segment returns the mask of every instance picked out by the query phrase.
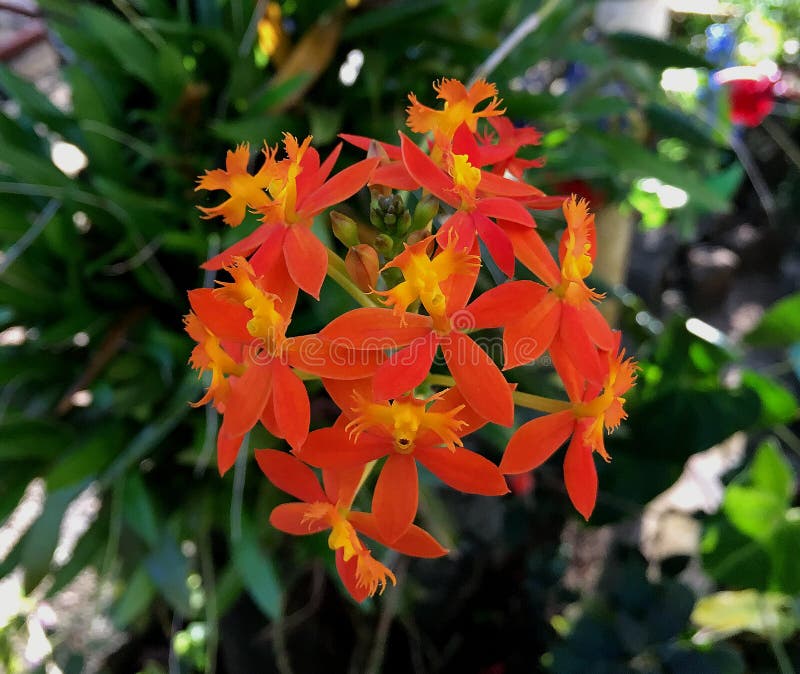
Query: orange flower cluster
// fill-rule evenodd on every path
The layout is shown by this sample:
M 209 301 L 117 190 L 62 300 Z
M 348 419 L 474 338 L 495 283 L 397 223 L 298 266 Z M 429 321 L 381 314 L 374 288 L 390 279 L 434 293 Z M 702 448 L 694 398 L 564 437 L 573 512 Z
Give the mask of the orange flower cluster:
M 242 145 L 227 154 L 226 168 L 205 172 L 196 189 L 226 192 L 225 201 L 201 211 L 236 228 L 250 211 L 261 216 L 257 229 L 203 265 L 205 269 L 223 270 L 231 279 L 188 293 L 192 311 L 185 317 L 186 331 L 197 342 L 189 363 L 201 373 L 211 372 L 208 389 L 197 405 L 211 403 L 224 416 L 218 435 L 218 466 L 221 474 L 233 466 L 247 433 L 259 422 L 291 450 L 256 449 L 257 464 L 274 485 L 299 500 L 275 507 L 269 519 L 277 529 L 299 536 L 325 531 L 344 585 L 358 602 L 396 580 L 391 570 L 374 558 L 365 538 L 409 556 L 438 557 L 448 551 L 414 522 L 418 509 L 418 463 L 454 489 L 473 494 L 502 495 L 508 491 L 505 476 L 528 473 L 569 440 L 564 462 L 565 486 L 576 509 L 588 519 L 598 494 L 593 452 L 608 460 L 602 437 L 624 419 L 624 394 L 634 383 L 636 367 L 594 305 L 602 298 L 586 284 L 596 255 L 593 217 L 583 199 L 547 196 L 521 179 L 524 171 L 540 162 L 517 157 L 519 149 L 539 142 L 535 129 L 514 127 L 504 114 L 495 86 L 480 80 L 468 88 L 454 79 L 434 84 L 442 108 L 428 108 L 409 95 L 408 127 L 426 137 L 418 145 L 401 131 L 399 146 L 347 134 L 342 139 L 368 152 L 367 158 L 334 174 L 341 144 L 323 161 L 307 137 L 302 143 L 286 133 L 282 150 L 265 148 L 261 167 L 251 174 L 249 146 Z M 555 400 L 519 393 L 472 335 L 484 328 L 503 328 L 504 369 L 525 365 L 548 351 L 569 399 Z M 290 324 L 300 290 L 317 299 L 327 274 L 363 305 L 335 318 L 317 334 L 292 336 Z M 517 429 L 498 466 L 464 446 L 464 438 L 487 423 L 513 426 L 515 404 L 547 412 Z M 371 194 L 370 225 L 331 211 L 334 234 L 350 249 L 345 263 L 311 231 L 315 218 L 368 186 Z M 309 432 L 310 408 L 305 382 L 318 378 L 342 413 L 333 426 Z M 483 250 L 506 276 L 513 277 L 518 261 L 542 282 L 508 280 L 473 298 Z M 556 260 L 538 234 L 531 209 L 545 210 L 562 207 L 566 222 Z M 371 471 L 377 472 L 369 513 L 353 507 Z M 430 373 L 439 350 L 451 376 Z

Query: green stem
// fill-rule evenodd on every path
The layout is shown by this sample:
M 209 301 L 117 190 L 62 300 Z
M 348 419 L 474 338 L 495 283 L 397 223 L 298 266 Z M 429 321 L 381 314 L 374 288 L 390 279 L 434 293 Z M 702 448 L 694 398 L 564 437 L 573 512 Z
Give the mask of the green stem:
M 567 402 L 518 391 L 514 391 L 512 395 L 516 405 L 523 407 L 548 413 L 555 413 L 567 410 L 571 408 L 571 404 Z M 435 386 L 453 387 L 457 384 L 450 375 L 430 374 L 425 379 L 424 383 Z
M 328 255 L 328 262 L 327 275 L 333 280 L 354 299 L 363 307 L 373 307 L 380 306 L 377 302 L 357 287 L 350 278 L 346 270 L 344 261 L 332 250 L 327 249 Z
M 489 56 L 475 71 L 469 81 L 470 85 L 479 79 L 488 77 L 527 36 L 536 31 L 544 20 L 559 6 L 560 0 L 547 0 L 537 11 L 532 13 L 521 22 L 517 26 L 498 46 Z
M 795 674 L 795 670 L 783 643 L 779 637 L 773 634 L 769 634 L 769 642 L 779 668 L 780 674 Z

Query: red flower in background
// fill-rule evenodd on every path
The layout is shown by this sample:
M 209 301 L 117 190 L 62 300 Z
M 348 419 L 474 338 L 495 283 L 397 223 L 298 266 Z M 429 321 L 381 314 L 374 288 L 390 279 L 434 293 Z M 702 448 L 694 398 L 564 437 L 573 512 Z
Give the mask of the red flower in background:
M 762 68 L 750 66 L 736 66 L 716 72 L 715 78 L 718 83 L 725 86 L 729 89 L 730 108 L 731 119 L 734 123 L 750 127 L 758 126 L 774 107 L 775 99 L 775 87 L 780 77 L 780 72 L 776 70 L 769 72 Z

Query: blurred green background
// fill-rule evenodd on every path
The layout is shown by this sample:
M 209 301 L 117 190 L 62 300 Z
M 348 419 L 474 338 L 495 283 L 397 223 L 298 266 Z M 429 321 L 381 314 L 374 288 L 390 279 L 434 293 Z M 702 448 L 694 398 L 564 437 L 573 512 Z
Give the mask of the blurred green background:
M 800 512 L 796 499 L 800 444 L 796 397 L 800 372 L 800 168 L 798 91 L 800 3 L 795 0 L 712 1 L 455 0 L 269 1 L 241 0 L 43 0 L 0 5 L 0 238 L 0 672 L 482 672 L 782 672 L 800 671 Z M 357 607 L 341 592 L 323 536 L 289 540 L 266 523 L 270 508 L 284 499 L 244 456 L 223 480 L 214 469 L 216 413 L 189 408 L 202 386 L 186 363 L 192 344 L 181 328 L 187 289 L 214 282 L 197 266 L 257 223 L 233 231 L 197 216 L 208 195 L 193 193 L 195 176 L 222 163 L 227 149 L 242 141 L 276 143 L 285 129 L 329 150 L 343 131 L 394 142 L 410 90 L 433 105 L 432 80 L 483 74 L 497 83 L 512 120 L 540 128 L 545 167 L 527 172 L 529 181 L 548 192 L 589 195 L 598 214 L 600 259 L 594 284 L 609 294 L 610 313 L 643 368 L 627 403 L 629 419 L 608 443 L 614 461 L 601 467 L 598 509 L 588 525 L 572 510 L 563 488 L 559 455 L 498 500 L 454 494 L 424 475 L 421 522 L 455 551 L 447 559 L 410 561 L 383 554 L 400 581 L 383 596 Z M 765 64 L 780 70 L 772 113 L 754 129 L 732 124 L 728 93 L 712 76 L 720 67 Z M 353 303 L 327 283 L 320 304 L 303 297 L 292 326 L 297 333 L 314 331 Z M 512 371 L 523 390 L 560 395 L 549 368 L 539 364 Z M 489 427 L 472 438 L 472 446 L 497 461 L 511 430 Z M 313 426 L 331 423 L 337 410 L 312 384 Z M 486 74 L 486 62 L 526 19 L 533 28 Z M 552 243 L 562 224 L 556 212 L 536 214 L 540 230 Z M 262 430 L 251 434 L 251 447 L 280 446 Z M 366 221 L 369 203 L 364 196 L 355 211 Z M 361 154 L 346 146 L 342 165 Z M 317 230 L 333 246 L 326 221 Z

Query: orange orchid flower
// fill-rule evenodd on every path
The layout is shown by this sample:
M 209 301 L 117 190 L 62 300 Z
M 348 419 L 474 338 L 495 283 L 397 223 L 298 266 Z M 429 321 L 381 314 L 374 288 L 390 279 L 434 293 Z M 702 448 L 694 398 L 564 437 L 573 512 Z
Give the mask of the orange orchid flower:
M 184 319 L 185 330 L 197 344 L 192 351 L 190 358 L 190 363 L 193 368 L 199 370 L 199 376 L 209 370 L 212 374 L 211 381 L 206 393 L 197 403 L 191 403 L 193 407 L 198 407 L 210 402 L 220 411 L 224 411 L 226 401 L 230 392 L 230 384 L 226 376 L 241 376 L 245 369 L 244 365 L 237 361 L 224 349 L 219 338 L 210 331 L 192 311 Z
M 251 234 L 205 263 L 203 267 L 207 269 L 220 269 L 230 262 L 233 256 L 254 256 L 252 263 L 256 266 L 277 266 L 284 270 L 298 287 L 317 298 L 327 271 L 328 257 L 324 246 L 311 231 L 312 220 L 328 207 L 346 200 L 365 185 L 378 162 L 376 158 L 369 158 L 355 164 L 328 179 L 342 146 L 337 147 L 322 165 L 316 149 L 310 147 L 311 137 L 307 137 L 300 145 L 291 134 L 284 134 L 284 147 L 287 157 L 276 161 L 277 149 L 267 153 L 266 171 L 269 175 L 268 189 L 257 209 L 263 216 L 263 224 Z
M 440 241 L 446 241 L 451 232 L 456 233 L 462 246 L 469 250 L 476 235 L 484 242 L 497 265 L 508 276 L 513 276 L 515 258 L 512 244 L 508 236 L 496 220 L 515 223 L 526 228 L 536 227 L 533 217 L 518 200 L 529 200 L 543 193 L 521 182 L 510 180 L 482 170 L 472 162 L 470 154 L 449 153 L 445 155 L 446 172 L 402 133 L 401 148 L 403 162 L 408 172 L 419 184 L 438 198 L 458 210 L 443 225 L 439 231 Z
M 595 506 L 598 483 L 592 452 L 597 452 L 606 462 L 611 460 L 605 449 L 603 431 L 613 431 L 626 416 L 623 407 L 625 400 L 624 395 L 635 383 L 637 364 L 630 358 L 626 359 L 624 350 L 619 351 L 619 334 L 617 332 L 615 349 L 607 354 L 607 374 L 601 386 L 587 382 L 575 368 L 568 356 L 557 349 L 552 352 L 555 367 L 564 382 L 571 405 L 568 410 L 539 417 L 521 426 L 511 438 L 500 464 L 500 470 L 505 474 L 525 473 L 541 465 L 571 436 L 564 461 L 565 484 L 571 500 L 578 511 L 588 520 Z
M 423 133 L 433 132 L 437 144 L 447 145 L 459 127 L 463 124 L 474 134 L 477 129 L 477 123 L 480 118 L 490 118 L 504 114 L 505 110 L 499 108 L 501 102 L 497 97 L 497 90 L 495 85 L 479 79 L 467 89 L 459 80 L 444 78 L 439 82 L 435 82 L 433 86 L 439 99 L 444 101 L 443 110 L 436 110 L 420 104 L 414 94 L 408 94 L 411 105 L 407 108 L 409 128 L 414 132 Z M 487 105 L 479 111 L 475 109 L 481 102 L 491 98 Z
M 227 225 L 238 226 L 249 211 L 260 215 L 260 226 L 202 266 L 227 273 L 215 288 L 192 289 L 184 328 L 195 342 L 189 364 L 210 382 L 196 406 L 210 403 L 223 416 L 216 443 L 219 473 L 232 468 L 250 430 L 259 423 L 292 451 L 256 450 L 258 466 L 275 486 L 299 500 L 274 507 L 269 522 L 293 536 L 326 531 L 339 576 L 350 595 L 359 602 L 397 581 L 391 569 L 373 557 L 367 539 L 413 557 L 438 557 L 447 552 L 432 536 L 414 524 L 418 507 L 418 462 L 451 488 L 472 494 L 497 495 L 508 493 L 505 475 L 533 480 L 531 473 L 565 443 L 564 473 L 567 491 L 577 510 L 588 519 L 596 504 L 598 480 L 593 453 L 608 461 L 604 436 L 625 419 L 625 394 L 635 384 L 636 366 L 595 306 L 603 297 L 587 284 L 597 256 L 594 218 L 583 198 L 547 195 L 523 180 L 526 170 L 544 162 L 517 156 L 522 148 L 538 145 L 542 136 L 532 127 L 517 128 L 505 115 L 494 85 L 481 80 L 469 86 L 447 77 L 434 84 L 442 108 L 427 107 L 409 94 L 408 127 L 427 136 L 418 146 L 401 131 L 397 145 L 345 133 L 341 138 L 366 152 L 366 158 L 334 174 L 341 143 L 322 161 L 309 136 L 301 141 L 286 132 L 281 145 L 265 149 L 263 166 L 249 173 L 249 146 L 243 143 L 227 153 L 225 168 L 204 172 L 196 188 L 228 193 L 220 205 L 201 208 L 204 218 L 220 216 Z M 375 246 L 335 229 L 350 250 L 343 264 L 311 230 L 315 217 L 369 185 L 384 198 L 394 190 L 412 191 L 413 217 L 394 227 L 375 217 Z M 471 332 L 489 328 L 503 328 L 504 370 L 527 363 L 549 351 L 569 401 L 559 401 L 517 391 Z M 294 310 L 301 290 L 317 299 L 327 273 L 362 307 L 334 317 L 318 334 L 292 335 Z M 464 438 L 488 422 L 512 426 L 516 404 L 550 413 L 523 424 L 512 436 L 499 466 L 464 447 Z M 331 427 L 312 431 L 306 379 L 318 379 L 342 413 Z M 513 277 L 517 260 L 536 275 L 537 281 L 507 281 L 473 298 L 484 248 L 505 276 Z M 539 235 L 531 211 L 562 208 L 566 222 L 556 259 Z M 371 512 L 353 510 L 354 500 L 376 469 Z M 352 261 L 362 247 L 372 266 L 365 271 Z M 430 373 L 440 347 L 447 373 Z M 445 389 L 427 398 L 415 391 L 426 384 Z M 402 239 L 404 252 L 392 257 Z
M 472 408 L 488 420 L 507 426 L 513 424 L 513 401 L 507 382 L 493 361 L 479 345 L 461 330 L 498 327 L 497 316 L 507 315 L 507 309 L 496 316 L 486 312 L 476 322 L 468 301 L 477 277 L 476 257 L 477 243 L 471 255 L 464 255 L 453 236 L 447 246 L 430 260 L 425 251 L 430 241 L 425 240 L 408 248 L 391 263 L 402 270 L 405 281 L 389 291 L 383 292 L 393 309 L 369 308 L 356 309 L 335 319 L 319 332 L 320 336 L 335 343 L 345 343 L 356 349 L 374 350 L 397 349 L 375 371 L 373 389 L 376 399 L 385 400 L 399 397 L 420 385 L 430 371 L 433 360 L 440 346 L 447 364 L 460 390 Z M 418 298 L 429 315 L 406 313 L 405 308 Z
M 242 357 L 236 378 L 229 379 L 225 400 L 225 412 L 218 439 L 218 460 L 221 474 L 230 468 L 235 461 L 243 437 L 259 420 L 276 437 L 285 438 L 292 447 L 300 447 L 307 436 L 310 418 L 310 406 L 304 383 L 295 373 L 294 368 L 329 378 L 355 379 L 373 373 L 382 359 L 382 355 L 371 352 L 343 357 L 340 345 L 336 354 L 330 345 L 314 336 L 288 338 L 286 333 L 297 296 L 297 287 L 287 282 L 283 287 L 269 287 L 244 258 L 236 257 L 226 269 L 233 278 L 233 282 L 220 282 L 220 288 L 190 291 L 189 298 L 194 312 L 210 333 L 227 343 L 240 346 Z
M 509 311 L 503 315 L 504 335 L 504 370 L 522 365 L 541 356 L 552 345 L 560 346 L 587 379 L 600 383 L 606 374 L 606 368 L 596 346 L 607 352 L 613 348 L 614 340 L 611 329 L 593 304 L 603 297 L 586 285 L 585 279 L 591 273 L 596 252 L 594 218 L 588 211 L 587 204 L 574 196 L 562 206 L 568 224 L 559 249 L 560 269 L 555 263 L 544 245 L 537 239 L 527 238 L 518 232 L 511 233 L 518 255 L 547 285 L 526 281 L 509 282 L 478 298 L 473 304 L 473 312 L 479 317 Z
M 226 168 L 207 171 L 198 180 L 198 184 L 195 190 L 222 190 L 228 192 L 229 198 L 217 206 L 208 208 L 200 207 L 206 219 L 221 216 L 226 224 L 234 227 L 239 225 L 243 220 L 248 207 L 254 210 L 264 207 L 269 201 L 264 191 L 272 181 L 271 164 L 269 159 L 254 176 L 248 172 L 250 153 L 249 143 L 242 143 L 233 151 L 228 151 L 226 157 Z
M 420 462 L 446 484 L 463 492 L 486 495 L 507 494 L 507 486 L 496 466 L 480 455 L 463 448 L 462 436 L 476 428 L 475 416 L 469 412 L 463 421 L 458 416 L 467 404 L 460 392 L 450 389 L 423 400 L 409 394 L 391 401 L 375 401 L 364 388 L 354 391 L 349 409 L 343 409 L 344 419 L 330 428 L 313 431 L 297 456 L 307 463 L 325 469 L 363 466 L 384 456 L 388 456 L 378 478 L 374 493 L 372 507 L 381 534 L 391 543 L 405 534 L 415 518 L 418 504 L 418 483 L 416 463 Z
M 544 159 L 523 159 L 515 156 L 521 147 L 539 145 L 543 134 L 531 126 L 516 127 L 507 117 L 494 117 L 487 120 L 495 133 L 486 133 L 480 136 L 479 150 L 481 158 L 481 165 L 492 165 L 492 172 L 498 175 L 504 175 L 508 172 L 518 180 L 522 180 L 524 171 L 529 168 L 538 168 L 544 165 Z
M 337 569 L 344 586 L 355 600 L 360 602 L 377 592 L 382 593 L 388 583 L 395 584 L 396 580 L 391 570 L 375 559 L 359 537 L 360 533 L 387 547 L 410 556 L 433 558 L 445 555 L 447 551 L 428 533 L 419 527 L 410 525 L 404 534 L 393 541 L 388 541 L 381 533 L 374 514 L 352 511 L 352 503 L 362 477 L 362 468 L 323 471 L 323 488 L 312 470 L 295 457 L 287 453 L 264 448 L 255 452 L 257 462 L 262 471 L 275 486 L 300 500 L 275 506 L 270 515 L 270 523 L 283 532 L 294 535 L 308 535 L 329 530 L 328 545 L 335 552 Z

